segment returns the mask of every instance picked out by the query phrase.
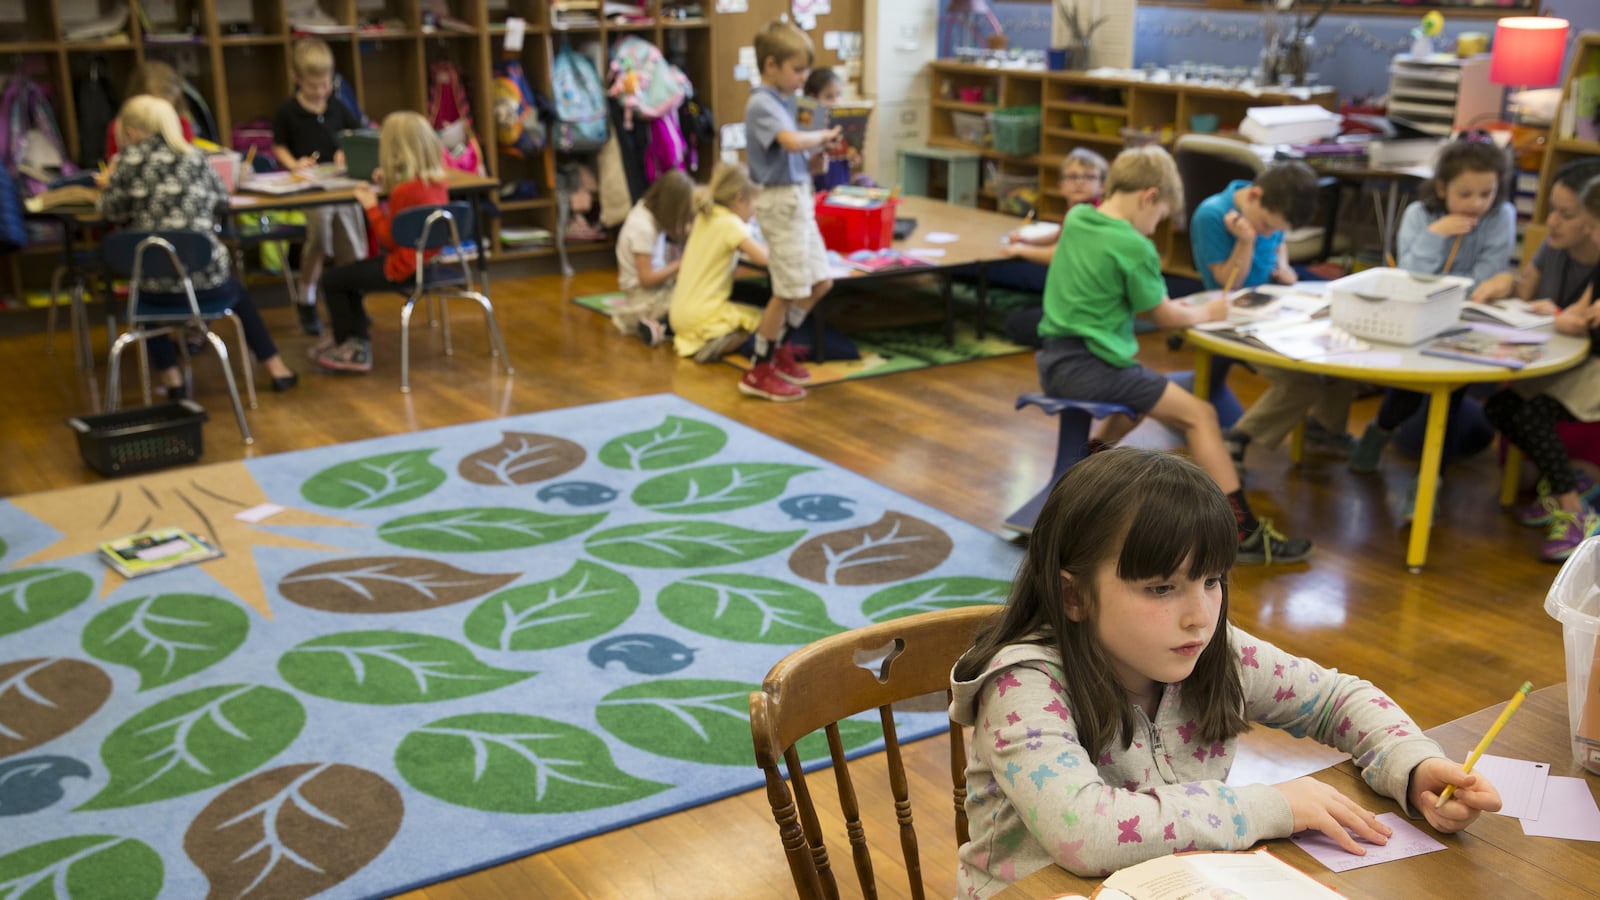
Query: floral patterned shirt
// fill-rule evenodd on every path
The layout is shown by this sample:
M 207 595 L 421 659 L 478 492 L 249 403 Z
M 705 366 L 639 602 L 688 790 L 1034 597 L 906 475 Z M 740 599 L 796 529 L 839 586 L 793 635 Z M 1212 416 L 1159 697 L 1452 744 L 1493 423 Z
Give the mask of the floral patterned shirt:
M 230 195 L 203 152 L 197 149 L 181 154 L 170 148 L 159 134 L 123 148 L 98 204 L 105 219 L 127 230 L 143 232 L 158 231 L 197 231 L 209 235 L 212 245 L 210 264 L 189 274 L 198 292 L 226 283 L 230 274 L 229 253 L 213 233 L 218 212 Z M 141 290 L 159 293 L 182 293 L 182 282 L 174 278 L 144 278 Z
M 1184 702 L 1181 682 L 1165 685 L 1153 722 L 1136 709 L 1137 735 L 1126 750 L 1117 736 L 1096 760 L 1078 742 L 1057 648 L 1051 644 L 1016 643 L 1001 650 L 978 679 L 953 683 L 952 718 L 974 728 L 967 767 L 970 840 L 959 851 L 958 896 L 983 899 L 1045 865 L 1056 864 L 1082 876 L 1100 876 L 1142 861 L 1185 850 L 1235 850 L 1292 833 L 1292 815 L 1282 795 L 1269 785 L 1226 786 L 1237 741 L 1202 742 L 1193 711 Z M 1385 694 L 1364 681 L 1289 654 L 1238 629 L 1230 628 L 1250 721 L 1314 739 L 1352 754 L 1371 788 L 1405 806 L 1411 770 L 1424 759 L 1445 755 Z

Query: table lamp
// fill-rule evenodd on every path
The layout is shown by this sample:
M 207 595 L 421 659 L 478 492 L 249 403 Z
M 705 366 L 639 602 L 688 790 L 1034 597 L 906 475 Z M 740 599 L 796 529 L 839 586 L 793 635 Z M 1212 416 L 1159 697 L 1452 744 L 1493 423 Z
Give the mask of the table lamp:
M 1569 24 L 1567 20 L 1550 17 L 1508 17 L 1498 20 L 1492 45 L 1489 79 L 1492 83 L 1515 89 L 1542 88 L 1557 84 L 1561 78 L 1561 66 L 1565 52 Z

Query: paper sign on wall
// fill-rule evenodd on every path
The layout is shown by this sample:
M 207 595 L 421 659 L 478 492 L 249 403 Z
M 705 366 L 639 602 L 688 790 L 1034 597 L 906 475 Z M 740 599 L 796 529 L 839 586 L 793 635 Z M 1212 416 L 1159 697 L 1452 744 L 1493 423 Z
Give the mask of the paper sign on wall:
M 747 0 L 717 0 L 715 8 L 716 12 L 735 14 L 748 12 L 748 4 Z

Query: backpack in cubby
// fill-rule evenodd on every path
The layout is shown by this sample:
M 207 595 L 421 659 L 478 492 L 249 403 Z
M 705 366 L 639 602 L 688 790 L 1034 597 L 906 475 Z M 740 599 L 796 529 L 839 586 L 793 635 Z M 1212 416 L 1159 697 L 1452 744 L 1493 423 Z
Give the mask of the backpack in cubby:
M 592 59 L 564 43 L 557 52 L 552 65 L 552 84 L 557 117 L 556 146 L 561 152 L 592 152 L 601 148 L 610 136 L 605 91 L 598 71 Z

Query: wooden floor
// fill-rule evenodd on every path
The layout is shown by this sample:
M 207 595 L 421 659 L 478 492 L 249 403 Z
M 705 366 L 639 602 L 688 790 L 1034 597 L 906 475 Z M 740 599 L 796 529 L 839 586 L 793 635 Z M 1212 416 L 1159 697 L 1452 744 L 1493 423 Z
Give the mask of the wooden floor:
M 197 361 L 200 401 L 210 413 L 203 459 L 214 462 L 659 392 L 681 396 L 998 534 L 1006 515 L 1039 488 L 1052 463 L 1055 425 L 1036 412 L 1012 412 L 1014 395 L 1037 387 L 1032 357 L 1023 355 L 819 388 L 801 403 L 781 405 L 743 398 L 735 389 L 736 369 L 695 364 L 617 333 L 606 319 L 568 302 L 572 296 L 614 290 L 614 275 L 597 271 L 572 278 L 501 276 L 492 288 L 517 374 L 505 378 L 487 359 L 481 323 L 463 306 L 454 319 L 457 354 L 445 359 L 427 329 L 414 337 L 412 395 L 398 393 L 398 299 L 373 297 L 376 370 L 369 376 L 326 376 L 311 370 L 290 309 L 268 309 L 267 321 L 303 382 L 289 395 L 264 394 L 249 419 L 258 441 L 242 446 L 213 359 Z M 1315 459 L 1296 469 L 1281 452 L 1254 459 L 1248 482 L 1257 511 L 1318 542 L 1309 566 L 1235 571 L 1233 620 L 1267 639 L 1378 683 L 1427 728 L 1507 698 L 1524 678 L 1540 687 L 1564 680 L 1560 628 L 1540 607 L 1556 568 L 1536 561 L 1540 533 L 1519 527 L 1496 504 L 1496 469 L 1489 453 L 1450 470 L 1427 571 L 1411 576 L 1403 566 L 1404 542 L 1386 503 L 1385 486 L 1397 489 L 1413 465 L 1390 453 L 1382 476 L 1353 476 L 1338 462 Z M 764 795 L 752 792 L 407 893 L 412 899 L 549 897 L 782 897 L 793 893 Z M 60 334 L 50 355 L 36 314 L 0 315 L 0 352 L 9 385 L 0 416 L 0 489 L 5 496 L 78 484 L 98 478 L 83 466 L 64 418 L 96 409 L 99 390 L 74 372 L 68 340 Z M 930 797 L 917 809 L 930 896 L 953 895 L 953 856 L 945 763 L 934 741 L 911 748 L 918 786 Z M 875 855 L 885 897 L 906 894 L 890 806 L 867 799 L 868 831 L 888 849 Z M 1147 335 L 1146 359 L 1159 368 L 1186 368 L 1186 361 Z M 1238 373 L 1233 386 L 1247 399 L 1260 390 L 1249 373 Z M 104 328 L 94 338 L 104 380 Z M 1375 411 L 1375 399 L 1356 407 L 1361 422 Z

